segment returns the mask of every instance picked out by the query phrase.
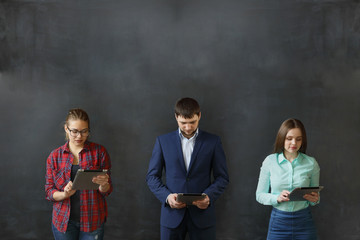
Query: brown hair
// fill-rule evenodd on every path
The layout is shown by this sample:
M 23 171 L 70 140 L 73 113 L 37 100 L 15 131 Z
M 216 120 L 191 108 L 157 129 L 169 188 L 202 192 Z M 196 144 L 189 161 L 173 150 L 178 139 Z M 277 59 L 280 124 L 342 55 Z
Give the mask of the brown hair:
M 301 130 L 302 136 L 302 144 L 299 150 L 299 152 L 306 153 L 307 144 L 307 140 L 305 128 L 301 121 L 297 119 L 291 118 L 286 120 L 281 124 L 281 125 L 278 131 L 274 145 L 274 148 L 273 153 L 279 153 L 283 152 L 284 148 L 285 139 L 287 134 L 291 129 L 298 128 Z
M 200 114 L 200 107 L 198 103 L 195 99 L 189 98 L 182 98 L 177 101 L 174 108 L 176 116 L 180 116 L 179 115 L 185 118 L 192 118 L 195 114 L 198 115 Z
M 88 123 L 88 127 L 90 130 L 90 121 L 87 113 L 82 109 L 78 108 L 73 108 L 75 109 L 70 109 L 67 116 L 65 120 L 65 125 L 67 125 L 68 127 L 69 120 L 80 120 L 84 121 Z M 70 139 L 69 138 L 66 132 L 66 140 Z

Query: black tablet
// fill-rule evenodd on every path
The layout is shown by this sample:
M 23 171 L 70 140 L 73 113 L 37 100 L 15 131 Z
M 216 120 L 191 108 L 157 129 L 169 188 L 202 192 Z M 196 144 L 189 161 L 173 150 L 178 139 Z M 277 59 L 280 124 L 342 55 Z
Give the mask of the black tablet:
M 98 189 L 99 185 L 95 183 L 92 182 L 93 177 L 95 177 L 99 175 L 105 175 L 107 172 L 107 170 L 100 170 L 102 169 L 96 170 L 91 170 L 79 169 L 76 174 L 74 179 L 72 189 L 77 190 L 93 190 Z
M 178 195 L 176 201 L 178 202 L 182 202 L 186 204 L 187 205 L 192 205 L 193 202 L 198 200 L 202 200 L 205 199 L 206 195 L 207 194 L 201 193 L 178 193 Z
M 302 197 L 306 194 L 309 194 L 313 192 L 317 192 L 319 193 L 323 188 L 323 186 L 319 186 L 317 187 L 302 187 L 296 188 L 290 193 L 289 197 L 290 201 L 305 201 L 307 200 Z

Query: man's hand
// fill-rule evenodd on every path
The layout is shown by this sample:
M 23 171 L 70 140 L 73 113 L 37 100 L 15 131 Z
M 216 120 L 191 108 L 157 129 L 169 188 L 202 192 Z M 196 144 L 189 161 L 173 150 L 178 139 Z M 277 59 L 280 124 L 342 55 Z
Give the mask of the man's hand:
M 186 207 L 186 204 L 181 202 L 178 202 L 176 201 L 178 194 L 176 193 L 172 194 L 169 194 L 167 198 L 167 202 L 170 206 L 171 208 L 180 209 Z
M 207 209 L 210 204 L 210 200 L 207 194 L 206 197 L 202 200 L 198 200 L 193 202 L 193 205 L 197 206 L 200 209 Z

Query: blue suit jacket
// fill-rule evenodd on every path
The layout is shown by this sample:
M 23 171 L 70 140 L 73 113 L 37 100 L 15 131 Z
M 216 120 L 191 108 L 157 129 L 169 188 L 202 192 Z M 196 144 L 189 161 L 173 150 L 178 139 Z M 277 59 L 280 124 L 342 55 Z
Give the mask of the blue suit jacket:
M 196 140 L 188 171 L 186 171 L 182 150 L 180 137 L 178 130 L 173 132 L 157 137 L 150 162 L 148 172 L 146 178 L 149 188 L 162 203 L 161 212 L 161 225 L 166 227 L 173 228 L 177 227 L 181 222 L 185 214 L 186 208 L 180 209 L 172 209 L 166 202 L 167 196 L 172 193 L 206 193 L 210 199 L 210 204 L 208 208 L 204 210 L 200 209 L 195 206 L 188 206 L 188 210 L 192 220 L 197 227 L 204 228 L 215 225 L 215 214 L 214 203 L 219 196 L 223 193 L 229 181 L 225 157 L 220 138 L 214 135 L 200 130 Z M 165 170 L 166 184 L 162 180 L 162 175 L 164 169 Z

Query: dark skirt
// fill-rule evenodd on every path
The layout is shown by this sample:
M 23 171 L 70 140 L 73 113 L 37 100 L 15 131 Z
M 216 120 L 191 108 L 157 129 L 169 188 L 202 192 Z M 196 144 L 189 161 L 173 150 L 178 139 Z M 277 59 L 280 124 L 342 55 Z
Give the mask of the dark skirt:
M 294 212 L 289 212 L 281 211 L 275 208 L 273 208 L 270 219 L 267 240 L 317 240 L 316 231 L 310 209 L 308 208 Z

